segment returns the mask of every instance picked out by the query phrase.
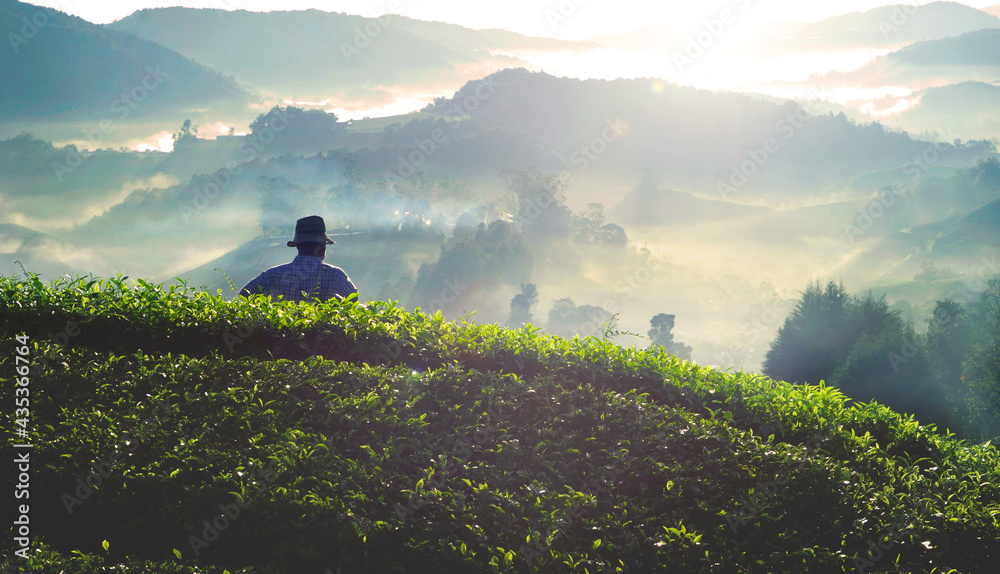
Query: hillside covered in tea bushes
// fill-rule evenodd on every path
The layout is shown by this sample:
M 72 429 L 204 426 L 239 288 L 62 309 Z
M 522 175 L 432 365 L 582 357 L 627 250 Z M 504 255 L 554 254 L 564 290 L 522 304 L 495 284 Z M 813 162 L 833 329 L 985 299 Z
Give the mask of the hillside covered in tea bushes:
M 44 573 L 261 573 L 700 572 L 746 573 L 831 572 L 988 572 L 1000 559 L 1000 459 L 994 446 L 969 444 L 876 404 L 853 404 L 832 386 L 796 386 L 757 375 L 706 370 L 660 351 L 622 348 L 600 338 L 564 340 L 527 328 L 516 330 L 407 311 L 389 302 L 301 304 L 225 298 L 181 285 L 163 287 L 139 281 L 81 279 L 47 286 L 33 276 L 0 279 L 0 409 L 10 445 L 16 442 L 16 355 L 30 355 L 31 558 L 15 559 L 12 536 L 4 537 L 4 557 L 26 571 Z

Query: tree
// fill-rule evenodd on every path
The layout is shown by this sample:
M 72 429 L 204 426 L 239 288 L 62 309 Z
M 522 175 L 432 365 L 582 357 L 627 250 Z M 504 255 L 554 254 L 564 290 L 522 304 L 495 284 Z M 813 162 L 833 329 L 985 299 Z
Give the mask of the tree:
M 191 119 L 186 119 L 183 123 L 179 131 L 173 134 L 172 138 L 174 142 L 174 149 L 177 150 L 191 145 L 197 142 L 198 138 L 197 139 L 198 127 L 193 125 Z
M 556 237 L 564 237 L 568 233 L 572 219 L 572 212 L 563 204 L 564 200 L 565 183 L 556 176 L 540 172 L 533 169 L 528 171 L 520 170 L 506 170 L 500 174 L 507 192 L 503 200 L 514 216 L 516 227 L 526 235 L 543 240 Z
M 513 297 L 510 304 L 511 313 L 508 325 L 517 328 L 534 321 L 531 310 L 538 302 L 538 295 L 536 286 L 531 283 L 521 283 L 521 292 Z
M 868 295 L 849 297 L 842 287 L 830 282 L 824 291 L 818 284 L 809 286 L 772 343 L 764 363 L 764 373 L 776 379 L 814 384 L 824 381 L 837 387 L 853 400 L 863 402 L 875 400 L 902 412 L 913 414 L 923 423 L 942 423 L 947 421 L 946 395 L 943 388 L 931 377 L 929 362 L 912 327 L 900 317 L 898 312 L 890 308 L 883 296 Z
M 594 241 L 598 231 L 604 221 L 603 206 L 601 203 L 589 203 L 586 210 L 580 215 L 573 215 L 571 225 L 573 229 L 573 237 L 577 242 L 586 243 L 590 243 Z
M 672 330 L 675 325 L 675 315 L 671 314 L 660 313 L 652 317 L 650 321 L 651 328 L 648 332 L 648 335 L 654 345 L 663 347 L 665 351 L 678 357 L 683 360 L 691 360 L 692 347 L 688 346 L 681 342 L 674 341 L 674 337 Z
M 889 309 L 883 298 L 867 297 L 852 299 L 849 311 L 850 332 L 853 342 L 847 355 L 827 381 L 838 388 L 855 401 L 866 402 L 874 400 L 887 405 L 897 411 L 914 415 L 923 424 L 931 423 L 942 424 L 947 423 L 947 409 L 944 390 L 933 381 L 925 353 L 917 343 L 917 338 L 911 326 L 905 323 L 898 314 Z
M 848 333 L 847 309 L 848 295 L 843 286 L 830 281 L 824 290 L 818 283 L 809 285 L 771 344 L 763 363 L 763 372 L 770 377 L 780 380 L 816 384 L 821 380 L 826 380 L 844 360 L 853 342 Z
M 608 246 L 617 246 L 622 247 L 628 244 L 628 238 L 623 228 L 615 224 L 607 224 L 600 227 L 595 234 L 594 241 L 597 243 Z
M 968 387 L 963 378 L 962 364 L 970 348 L 970 328 L 966 311 L 960 304 L 950 300 L 937 302 L 928 325 L 923 344 L 933 380 L 947 393 L 949 401 L 948 408 L 954 421 L 968 418 L 963 415 L 968 397 Z
M 337 121 L 337 116 L 320 109 L 304 109 L 291 106 L 286 107 L 274 106 L 270 111 L 257 117 L 250 125 L 251 137 L 261 144 L 278 149 L 295 149 L 302 148 L 309 149 L 328 144 L 330 139 L 342 132 L 346 125 Z
M 1000 278 L 995 278 L 990 280 L 978 300 L 967 306 L 969 333 L 969 351 L 963 363 L 963 374 L 970 389 L 969 408 L 975 428 L 981 438 L 993 439 L 1000 435 Z
M 601 326 L 614 316 L 613 314 L 598 306 L 586 305 L 577 306 L 571 298 L 562 298 L 555 301 L 550 311 L 546 329 L 552 334 L 568 338 L 578 335 L 588 336 L 594 335 Z

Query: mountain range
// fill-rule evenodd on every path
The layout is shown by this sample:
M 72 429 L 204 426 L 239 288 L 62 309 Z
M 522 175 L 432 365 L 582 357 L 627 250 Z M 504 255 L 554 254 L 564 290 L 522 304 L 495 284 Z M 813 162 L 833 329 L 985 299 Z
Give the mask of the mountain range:
M 324 99 L 336 94 L 345 94 L 351 97 L 370 96 L 386 86 L 424 86 L 429 89 L 486 75 L 498 68 L 523 64 L 518 59 L 504 54 L 518 49 L 541 50 L 583 49 L 589 45 L 551 39 L 535 38 L 500 30 L 474 30 L 450 24 L 422 21 L 394 14 L 371 18 L 317 10 L 273 12 L 225 11 L 217 9 L 164 8 L 141 10 L 111 24 L 109 28 L 154 41 L 226 74 L 232 74 L 250 86 L 268 93 L 305 99 Z M 247 58 L 248 42 L 252 42 L 254 58 Z
M 965 81 L 1000 81 L 1000 29 L 983 29 L 954 37 L 917 42 L 894 52 L 878 57 L 871 62 L 856 70 L 832 73 L 825 76 L 823 81 L 859 82 L 872 86 L 883 86 L 895 83 L 917 87 L 935 87 Z
M 799 37 L 810 38 L 822 44 L 840 43 L 870 45 L 897 44 L 951 37 L 986 28 L 1000 28 L 1000 17 L 959 3 L 938 1 L 920 5 L 900 4 L 882 6 L 863 12 L 858 12 L 836 16 L 803 27 L 799 32 Z
M 224 76 L 157 43 L 91 23 L 60 11 L 11 0 L 0 0 L 0 29 L 12 31 L 7 34 L 13 53 L 0 59 L 0 78 L 4 79 L 0 93 L 0 121 L 28 117 L 37 119 L 67 117 L 103 122 L 97 129 L 110 133 L 116 123 L 132 118 L 160 114 L 182 114 L 188 109 L 209 104 L 244 105 L 250 96 L 233 78 Z

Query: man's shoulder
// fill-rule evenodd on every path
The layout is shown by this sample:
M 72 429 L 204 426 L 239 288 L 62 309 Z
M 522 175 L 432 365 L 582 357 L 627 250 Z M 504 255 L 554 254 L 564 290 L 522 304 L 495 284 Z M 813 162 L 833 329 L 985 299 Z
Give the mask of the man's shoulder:
M 278 272 L 288 269 L 292 269 L 294 266 L 294 262 L 289 262 L 270 267 L 261 273 L 264 274 Z
M 338 267 L 328 263 L 322 261 L 321 267 L 328 272 L 332 272 L 340 274 L 347 274 L 344 270 Z

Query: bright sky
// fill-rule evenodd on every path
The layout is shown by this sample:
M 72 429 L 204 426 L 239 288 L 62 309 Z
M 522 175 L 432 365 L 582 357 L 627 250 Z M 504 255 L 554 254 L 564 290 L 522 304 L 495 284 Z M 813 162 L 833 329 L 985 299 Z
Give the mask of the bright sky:
M 315 9 L 371 16 L 387 13 L 397 13 L 418 19 L 442 21 L 474 28 L 501 28 L 535 36 L 550 36 L 569 39 L 582 39 L 602 34 L 623 32 L 656 23 L 689 30 L 699 26 L 702 20 L 716 18 L 723 8 L 747 14 L 747 19 L 754 21 L 809 22 L 844 13 L 862 11 L 886 4 L 924 5 L 930 0 L 898 0 L 894 2 L 874 0 L 840 0 L 836 2 L 813 0 L 690 0 L 501 0 L 487 2 L 472 0 L 158 0 L 34 0 L 38 4 L 52 6 L 95 23 L 107 23 L 124 17 L 139 9 L 182 5 L 187 7 L 258 11 Z M 1000 0 L 965 0 L 964 4 L 979 8 L 999 4 Z

